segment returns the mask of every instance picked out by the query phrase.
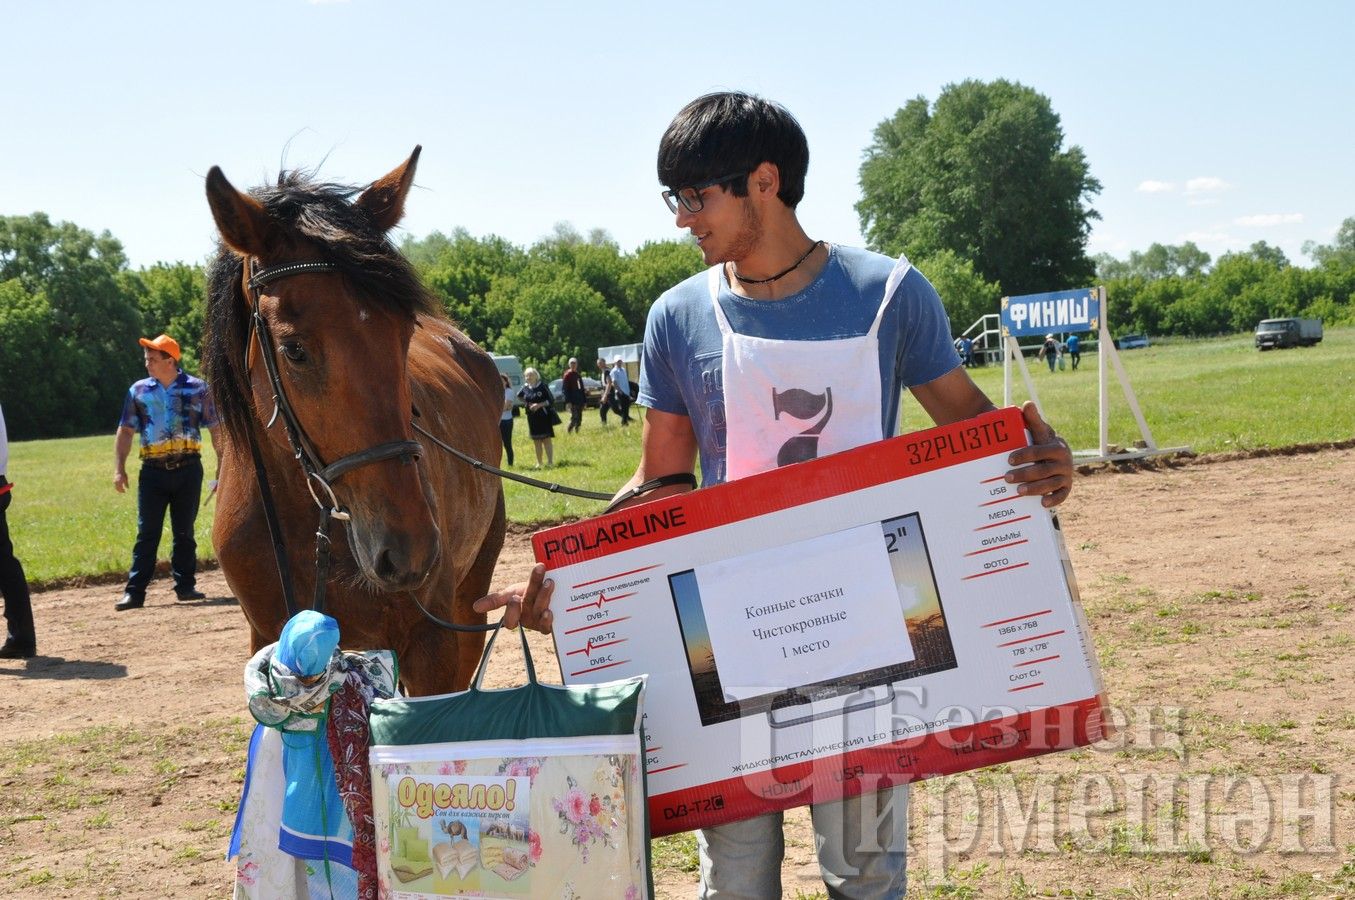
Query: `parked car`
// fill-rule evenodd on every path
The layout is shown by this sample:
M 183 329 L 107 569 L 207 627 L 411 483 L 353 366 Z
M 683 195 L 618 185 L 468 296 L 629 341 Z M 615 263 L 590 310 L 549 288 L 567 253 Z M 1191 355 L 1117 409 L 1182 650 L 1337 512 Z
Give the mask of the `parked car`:
M 596 408 L 599 404 L 603 386 L 600 381 L 587 376 L 582 376 L 586 399 L 586 406 Z M 555 402 L 557 410 L 563 411 L 566 406 L 563 395 L 563 378 L 557 378 L 548 385 Z
M 1150 341 L 1147 335 L 1141 334 L 1129 334 L 1118 338 L 1115 342 L 1117 348 L 1123 350 L 1145 348 L 1150 347 Z

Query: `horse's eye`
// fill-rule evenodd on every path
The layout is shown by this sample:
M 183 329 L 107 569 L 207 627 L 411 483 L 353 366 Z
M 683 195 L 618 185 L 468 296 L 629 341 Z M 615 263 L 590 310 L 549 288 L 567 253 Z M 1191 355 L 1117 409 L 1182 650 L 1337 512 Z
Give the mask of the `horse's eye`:
M 282 344 L 281 350 L 287 358 L 293 362 L 301 363 L 305 361 L 307 357 L 305 350 L 299 342 L 293 341 L 289 341 Z

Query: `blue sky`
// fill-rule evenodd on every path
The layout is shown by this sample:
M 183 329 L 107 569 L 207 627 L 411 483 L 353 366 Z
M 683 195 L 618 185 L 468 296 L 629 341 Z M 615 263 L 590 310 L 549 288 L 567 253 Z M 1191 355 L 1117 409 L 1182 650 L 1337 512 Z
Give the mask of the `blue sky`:
M 1213 256 L 1265 239 L 1302 265 L 1304 241 L 1330 242 L 1343 219 L 1355 215 L 1354 14 L 1346 3 L 881 3 L 534 3 L 409 0 L 234 0 L 228 3 L 0 1 L 6 39 L 0 58 L 0 214 L 46 213 L 120 238 L 133 265 L 206 258 L 214 237 L 201 179 L 214 163 L 240 188 L 270 179 L 282 165 L 315 167 L 331 180 L 366 183 L 394 167 L 419 143 L 424 149 L 404 228 L 414 236 L 461 227 L 528 245 L 565 221 L 583 232 L 603 227 L 628 251 L 648 240 L 680 236 L 658 195 L 653 159 L 661 131 L 684 102 L 710 90 L 742 88 L 782 102 L 800 119 L 810 139 L 811 164 L 801 218 L 812 237 L 860 244 L 858 168 L 875 126 L 915 95 L 934 101 L 944 85 L 970 78 L 1016 80 L 1047 95 L 1062 119 L 1066 144 L 1080 144 L 1103 188 L 1089 251 L 1124 256 L 1151 243 L 1194 241 Z

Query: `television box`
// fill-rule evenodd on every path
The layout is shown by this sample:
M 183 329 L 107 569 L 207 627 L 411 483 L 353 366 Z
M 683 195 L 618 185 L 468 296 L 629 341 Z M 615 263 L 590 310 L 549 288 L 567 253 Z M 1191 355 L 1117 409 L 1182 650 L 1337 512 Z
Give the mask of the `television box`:
M 1096 742 L 1103 736 L 1104 691 L 1057 521 L 1036 497 L 1022 497 L 1005 481 L 1008 453 L 1029 443 L 1019 409 L 1008 408 L 955 424 L 907 435 L 534 534 L 533 548 L 554 581 L 554 636 L 564 683 L 592 683 L 647 672 L 646 755 L 651 828 L 657 836 Z

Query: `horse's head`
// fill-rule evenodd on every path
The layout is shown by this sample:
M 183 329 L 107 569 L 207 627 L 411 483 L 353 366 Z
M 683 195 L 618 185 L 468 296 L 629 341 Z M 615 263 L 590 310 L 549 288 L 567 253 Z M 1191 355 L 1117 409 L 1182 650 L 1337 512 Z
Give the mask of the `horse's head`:
M 207 175 L 207 197 L 224 245 L 213 268 L 205 365 L 228 431 L 241 442 L 258 433 L 289 452 L 298 444 L 309 486 L 319 502 L 349 515 L 348 542 L 366 580 L 388 592 L 420 586 L 439 559 L 440 545 L 431 494 L 421 473 L 411 427 L 412 399 L 405 366 L 417 314 L 431 309 L 431 301 L 410 266 L 385 235 L 401 219 L 419 153 L 418 147 L 406 162 L 359 194 L 346 187 L 315 183 L 298 173 L 283 173 L 277 185 L 246 194 L 235 189 L 216 166 Z

